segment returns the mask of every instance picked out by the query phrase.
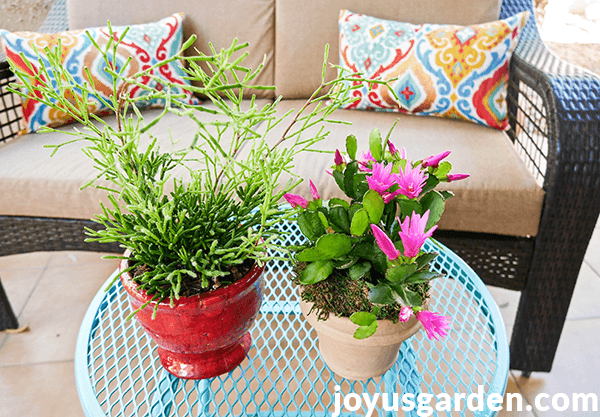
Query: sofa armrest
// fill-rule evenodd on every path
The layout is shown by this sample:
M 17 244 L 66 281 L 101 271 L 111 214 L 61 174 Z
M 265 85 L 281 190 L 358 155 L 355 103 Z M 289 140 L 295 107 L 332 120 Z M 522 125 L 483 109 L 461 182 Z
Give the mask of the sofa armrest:
M 8 85 L 17 80 L 9 68 L 9 64 L 5 60 L 0 62 L 0 144 L 15 136 L 21 131 L 22 127 L 21 119 L 23 114 L 20 97 L 6 90 Z
M 600 213 L 600 77 L 556 57 L 545 47 L 538 34 L 535 19 L 531 19 L 524 31 L 511 63 L 508 98 L 508 111 L 511 128 L 508 133 L 531 171 L 542 186 L 545 193 L 538 233 L 534 240 L 532 257 L 524 289 L 521 294 L 511 340 L 511 369 L 523 370 L 527 376 L 531 371 L 550 372 L 582 263 L 596 222 Z M 533 11 L 532 0 L 504 0 L 501 15 L 502 19 L 524 10 Z
M 542 184 L 546 193 L 552 193 L 560 183 L 564 183 L 566 175 L 573 175 L 581 185 L 596 183 L 600 180 L 600 159 L 598 153 L 600 145 L 600 77 L 584 69 L 571 64 L 555 56 L 541 41 L 534 18 L 531 0 L 504 0 L 501 17 L 506 17 L 524 10 L 531 10 L 532 16 L 524 31 L 511 61 L 509 85 L 508 110 L 511 127 L 508 133 L 536 179 Z M 596 179 L 590 183 L 590 176 Z

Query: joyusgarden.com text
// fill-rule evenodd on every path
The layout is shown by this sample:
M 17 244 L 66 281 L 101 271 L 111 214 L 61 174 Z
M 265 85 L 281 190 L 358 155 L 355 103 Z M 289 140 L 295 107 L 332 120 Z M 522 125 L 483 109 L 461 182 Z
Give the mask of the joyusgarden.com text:
M 531 405 L 527 403 L 519 393 L 506 393 L 506 404 L 499 393 L 493 393 L 488 396 L 485 395 L 483 386 L 478 386 L 477 392 L 471 394 L 457 393 L 450 395 L 445 393 L 435 394 L 422 393 L 418 394 L 408 393 L 376 393 L 372 394 L 342 393 L 339 385 L 335 385 L 335 390 L 332 417 L 339 417 L 342 413 L 363 410 L 366 417 L 372 416 L 375 410 L 394 411 L 416 411 L 418 416 L 430 416 L 437 411 L 462 411 L 466 409 L 473 411 L 499 411 L 504 408 L 508 411 L 529 411 L 533 410 L 544 411 L 552 409 L 558 411 L 598 411 L 598 393 L 574 393 L 569 395 L 562 393 L 551 395 L 543 393 L 537 395 Z

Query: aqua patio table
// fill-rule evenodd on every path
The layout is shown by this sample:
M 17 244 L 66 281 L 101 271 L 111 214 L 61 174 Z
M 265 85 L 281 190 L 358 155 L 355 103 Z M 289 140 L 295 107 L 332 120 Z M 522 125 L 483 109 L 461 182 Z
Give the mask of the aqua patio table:
M 347 396 L 348 407 L 357 407 L 356 395 L 368 394 L 370 399 L 385 393 L 388 399 L 387 406 L 393 408 L 393 394 L 414 394 L 449 394 L 454 410 L 456 394 L 468 395 L 482 391 L 485 398 L 493 394 L 503 396 L 507 381 L 509 360 L 506 332 L 496 304 L 480 279 L 459 257 L 441 245 L 434 269 L 444 272 L 448 277 L 434 281 L 431 309 L 453 318 L 452 328 L 445 340 L 431 342 L 422 331 L 403 344 L 397 362 L 384 376 L 363 382 L 348 381 L 333 374 L 321 360 L 318 351 L 316 334 L 301 315 L 296 293 L 288 276 L 291 272 L 288 263 L 276 261 L 269 264 L 263 277 L 265 286 L 263 303 L 252 332 L 253 345 L 246 360 L 230 373 L 206 380 L 188 381 L 171 376 L 161 366 L 155 350 L 156 346 L 134 320 L 124 321 L 129 312 L 126 294 L 119 281 L 108 291 L 100 290 L 87 311 L 78 336 L 75 358 L 76 381 L 83 408 L 87 416 L 328 416 L 336 412 L 336 400 L 343 406 L 343 395 Z M 491 416 L 496 413 L 489 409 L 486 401 L 481 411 L 469 411 L 463 399 L 458 406 L 459 411 L 440 411 L 432 415 Z M 284 228 L 291 232 L 286 238 L 293 245 L 299 240 L 299 232 L 294 224 L 284 224 Z M 372 416 L 402 415 L 402 411 L 385 411 L 380 400 Z M 340 415 L 357 415 L 344 407 Z M 367 403 L 363 402 L 358 414 L 365 414 Z M 425 249 L 434 249 L 433 243 L 427 241 Z M 406 416 L 418 416 L 416 408 Z M 428 404 L 435 409 L 435 398 Z

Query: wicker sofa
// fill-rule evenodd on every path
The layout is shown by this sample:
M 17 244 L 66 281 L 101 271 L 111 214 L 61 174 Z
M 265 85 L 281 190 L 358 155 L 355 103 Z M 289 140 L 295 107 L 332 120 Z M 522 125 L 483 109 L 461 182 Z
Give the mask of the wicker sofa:
M 449 149 L 456 172 L 469 172 L 471 179 L 447 186 L 458 196 L 449 203 L 436 237 L 462 256 L 486 283 L 522 292 L 511 341 L 511 368 L 525 371 L 550 371 L 580 267 L 600 209 L 600 78 L 556 58 L 542 45 L 534 21 L 529 21 L 511 62 L 508 104 L 510 131 L 504 132 L 461 121 L 372 112 L 339 110 L 336 117 L 353 122 L 352 127 L 335 125 L 325 145 L 330 150 L 343 147 L 343 140 L 351 132 L 364 141 L 373 126 L 386 131 L 399 116 L 400 121 L 393 137 L 395 143 L 405 146 L 410 155 L 426 156 Z M 284 97 L 278 111 L 298 108 L 319 83 L 323 44 L 331 43 L 333 57 L 337 56 L 337 14 L 343 8 L 389 19 L 419 23 L 473 24 L 507 17 L 524 10 L 532 10 L 531 0 L 452 1 L 452 7 L 444 7 L 434 0 L 365 3 L 357 0 L 336 0 L 325 3 L 312 0 L 301 2 L 287 0 L 214 2 L 185 0 L 155 3 L 152 8 L 142 6 L 142 0 L 126 2 L 112 1 L 90 3 L 80 0 L 56 0 L 50 15 L 41 31 L 48 32 L 102 25 L 108 18 L 114 24 L 132 24 L 155 20 L 175 12 L 186 12 L 184 31 L 200 36 L 196 46 L 205 51 L 208 39 L 218 47 L 227 46 L 234 37 L 250 42 L 250 66 L 255 67 L 266 55 L 266 66 L 259 83 L 277 85 L 276 95 Z M 103 197 L 98 190 L 78 189 L 93 173 L 93 169 L 77 146 L 67 147 L 52 159 L 42 145 L 63 142 L 63 134 L 19 135 L 20 103 L 4 89 L 14 79 L 5 62 L 0 64 L 0 92 L 4 106 L 1 121 L 0 158 L 0 256 L 44 250 L 120 251 L 116 246 L 84 243 L 83 227 L 93 225 L 90 221 Z M 297 162 L 298 171 L 313 178 L 325 199 L 334 196 L 334 184 L 322 169 L 330 164 L 330 156 L 302 156 Z M 0 329 L 18 325 L 0 286 Z M 194 127 L 166 118 L 164 129 L 172 128 L 174 135 L 190 135 Z M 271 100 L 276 96 L 266 93 L 260 99 Z

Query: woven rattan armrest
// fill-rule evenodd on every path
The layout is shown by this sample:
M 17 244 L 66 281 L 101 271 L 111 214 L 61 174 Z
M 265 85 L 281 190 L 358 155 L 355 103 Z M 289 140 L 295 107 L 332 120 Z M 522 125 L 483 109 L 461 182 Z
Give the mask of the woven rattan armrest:
M 512 60 L 510 72 L 508 110 L 511 127 L 509 135 L 531 171 L 543 187 L 545 195 L 538 233 L 533 240 L 533 251 L 511 338 L 511 368 L 526 371 L 550 371 L 581 265 L 596 222 L 600 213 L 600 77 L 559 59 L 548 50 L 539 37 L 535 21 L 531 20 L 523 34 Z M 531 0 L 505 0 L 500 17 L 507 17 L 524 10 L 533 11 Z

